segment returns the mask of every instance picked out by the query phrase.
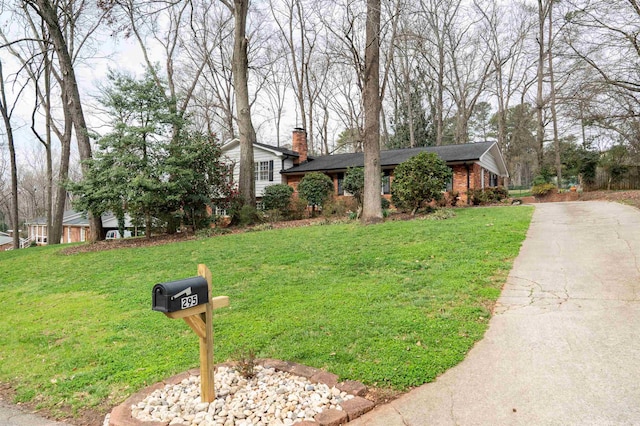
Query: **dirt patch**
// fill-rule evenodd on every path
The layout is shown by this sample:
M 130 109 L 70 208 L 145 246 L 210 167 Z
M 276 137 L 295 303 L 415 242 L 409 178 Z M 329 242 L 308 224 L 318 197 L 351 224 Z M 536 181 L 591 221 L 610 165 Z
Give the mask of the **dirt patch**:
M 627 190 L 623 191 L 601 191 L 585 192 L 580 194 L 580 201 L 602 200 L 618 202 L 640 208 L 640 190 Z
M 4 383 L 0 383 L 0 399 L 10 404 L 13 404 L 24 412 L 35 413 L 39 416 L 77 426 L 91 426 L 102 425 L 106 414 L 112 408 L 107 406 L 99 407 L 91 409 L 84 409 L 74 415 L 69 407 L 65 406 L 58 406 L 56 415 L 51 410 L 39 409 L 35 400 L 28 403 L 22 403 L 14 404 L 14 399 L 16 395 L 15 389 L 11 385 Z
M 366 395 L 366 399 L 371 400 L 376 406 L 390 402 L 396 399 L 400 396 L 404 394 L 405 392 L 400 391 L 392 389 L 370 387 Z
M 158 246 L 178 242 L 193 240 L 197 238 L 193 233 L 177 233 L 172 235 L 163 235 L 153 236 L 149 238 L 143 237 L 139 237 L 96 242 L 79 245 L 62 249 L 59 253 L 63 255 L 72 255 L 80 253 L 97 252 L 125 248 L 134 248 Z M 258 224 L 258 225 L 247 227 L 232 227 L 224 228 L 217 234 L 212 233 L 212 237 L 221 235 L 234 234 L 258 230 L 301 227 L 326 222 L 326 218 L 313 218 L 300 220 Z
M 171 235 L 164 235 L 154 236 L 150 238 L 140 237 L 96 242 L 78 245 L 60 250 L 58 254 L 65 255 L 72 255 L 81 253 L 98 252 L 117 249 L 149 247 L 162 245 L 185 241 L 193 240 L 197 238 L 193 233 L 178 233 Z M 212 233 L 212 237 L 262 230 L 292 228 L 310 226 L 315 226 L 324 224 L 347 223 L 349 219 L 317 217 L 313 218 L 297 220 L 276 222 L 268 222 L 248 227 L 231 227 L 225 228 L 218 234 Z M 424 213 L 413 216 L 403 213 L 394 213 L 384 220 L 390 221 L 409 220 L 424 217 Z

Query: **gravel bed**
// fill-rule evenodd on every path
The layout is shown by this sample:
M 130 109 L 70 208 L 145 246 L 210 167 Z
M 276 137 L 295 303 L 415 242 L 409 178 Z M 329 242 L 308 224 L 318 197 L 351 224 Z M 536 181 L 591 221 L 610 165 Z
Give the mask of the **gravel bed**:
M 250 379 L 244 379 L 234 368 L 221 366 L 216 370 L 215 383 L 216 398 L 212 403 L 200 402 L 200 376 L 191 376 L 176 385 L 168 385 L 161 389 L 155 391 L 141 402 L 132 406 L 132 417 L 144 421 L 169 421 L 171 425 L 229 426 L 246 426 L 289 425 L 306 420 L 311 420 L 324 409 L 341 409 L 339 404 L 354 397 L 334 387 L 330 389 L 326 384 L 311 383 L 308 379 L 270 368 L 256 366 L 254 370 L 255 376 Z

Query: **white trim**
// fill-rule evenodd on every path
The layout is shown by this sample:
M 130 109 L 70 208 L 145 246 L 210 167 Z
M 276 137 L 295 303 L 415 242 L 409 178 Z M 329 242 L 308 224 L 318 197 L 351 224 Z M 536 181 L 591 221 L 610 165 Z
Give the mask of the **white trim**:
M 259 149 L 257 150 L 262 150 L 273 154 L 281 158 L 288 157 L 292 156 L 275 149 L 271 149 L 267 146 L 254 143 L 253 146 L 254 150 Z M 234 138 L 222 146 L 221 151 L 224 153 L 229 150 L 234 148 L 235 146 L 239 144 L 239 139 Z
M 509 176 L 507 167 L 501 152 L 496 142 L 494 142 L 479 158 L 478 162 L 481 166 L 499 176 L 503 177 L 507 177 Z M 490 156 L 495 160 L 495 168 L 493 162 L 486 161 L 488 156 Z

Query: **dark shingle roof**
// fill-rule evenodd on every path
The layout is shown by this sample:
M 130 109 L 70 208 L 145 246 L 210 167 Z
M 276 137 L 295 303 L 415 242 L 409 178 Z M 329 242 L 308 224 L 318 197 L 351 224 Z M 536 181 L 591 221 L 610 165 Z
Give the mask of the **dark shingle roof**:
M 291 156 L 295 157 L 299 157 L 299 155 L 297 152 L 287 149 L 274 146 L 266 144 L 255 142 L 254 143 L 255 145 L 263 147 L 267 149 L 273 150 Z
M 87 215 L 85 212 L 77 212 L 73 210 L 68 210 L 63 213 L 63 226 L 84 226 L 88 227 L 89 223 Z M 101 217 L 104 228 L 115 228 L 118 226 L 117 219 L 112 212 L 106 212 Z M 26 222 L 29 225 L 46 225 L 46 217 L 40 217 L 33 219 Z M 130 216 L 125 214 L 125 227 L 132 227 Z
M 88 220 L 85 213 L 79 216 L 81 217 L 74 217 L 80 213 L 73 210 L 68 210 L 63 212 L 63 225 L 72 224 L 76 225 L 85 224 L 88 226 Z M 43 217 L 37 217 L 33 219 L 26 221 L 27 224 L 36 225 L 46 225 L 47 221 L 46 217 L 42 216 Z
M 471 161 L 479 160 L 480 158 L 495 142 L 480 142 L 476 143 L 453 145 L 411 148 L 381 151 L 380 155 L 381 167 L 395 166 L 411 158 L 421 152 L 434 152 L 443 160 L 448 163 Z M 312 160 L 298 166 L 295 166 L 282 172 L 284 174 L 290 174 L 303 173 L 315 171 L 320 171 L 343 170 L 349 167 L 364 167 L 364 158 L 363 153 L 350 153 L 315 157 Z

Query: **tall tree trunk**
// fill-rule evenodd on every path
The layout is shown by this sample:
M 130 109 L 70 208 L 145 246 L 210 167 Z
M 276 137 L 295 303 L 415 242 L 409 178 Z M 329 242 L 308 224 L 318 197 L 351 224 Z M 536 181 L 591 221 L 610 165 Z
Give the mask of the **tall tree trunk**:
M 364 107 L 364 194 L 362 220 L 364 224 L 382 222 L 382 212 L 380 199 L 381 185 L 380 150 L 380 120 L 381 102 L 379 88 L 379 56 L 380 12 L 381 0 L 367 0 L 366 40 L 364 78 L 364 91 L 363 95 Z
M 560 142 L 558 134 L 558 129 L 556 109 L 556 101 L 555 84 L 553 66 L 553 56 L 552 52 L 553 36 L 553 18 L 552 14 L 553 2 L 549 1 L 548 17 L 549 21 L 548 38 L 548 61 L 550 85 L 550 106 L 552 118 L 554 143 L 555 149 L 555 163 L 558 188 L 561 188 L 562 182 L 562 168 L 560 148 Z
M 408 47 L 405 36 L 404 40 L 405 42 L 404 48 L 406 49 L 403 55 L 401 64 L 402 68 L 403 79 L 404 97 L 407 109 L 407 120 L 409 128 L 409 147 L 414 148 L 416 144 L 415 137 L 413 102 L 411 78 L 410 74 L 410 70 Z
M 437 85 L 436 108 L 436 146 L 440 146 L 443 144 L 444 126 L 444 75 L 445 55 L 443 47 L 439 45 L 438 52 L 438 66 Z
M 544 61 L 545 54 L 544 31 L 544 25 L 546 13 L 545 8 L 543 4 L 543 0 L 538 0 L 538 9 L 539 27 L 538 40 L 539 49 L 537 73 L 536 115 L 537 119 L 536 136 L 537 147 L 538 171 L 539 173 L 543 166 L 544 154 L 544 133 L 543 110 L 544 106 L 543 91 Z
M 35 5 L 32 1 L 30 4 L 47 25 L 58 59 L 61 73 L 63 77 L 63 88 L 69 100 L 67 106 L 72 119 L 81 160 L 83 173 L 87 173 L 87 166 L 84 162 L 92 157 L 90 140 L 83 111 L 76 77 L 72 59 L 68 47 L 67 42 L 62 32 L 56 10 L 49 0 L 36 0 Z M 101 216 L 88 212 L 91 232 L 91 242 L 103 239 Z
M 586 121 L 584 115 L 584 101 L 582 98 L 579 103 L 580 119 L 581 127 L 582 145 L 583 149 L 588 149 L 589 145 L 587 141 L 586 132 Z
M 67 191 L 62 183 L 67 180 L 68 176 L 71 145 L 72 121 L 69 113 L 65 109 L 64 114 L 64 132 L 61 138 L 61 152 L 60 167 L 58 173 L 58 184 L 55 209 L 53 213 L 52 230 L 52 238 L 55 237 L 59 242 L 62 238 L 64 212 L 66 201 Z M 66 105 L 66 97 L 63 93 L 62 100 Z
M 48 234 L 48 244 L 56 244 L 60 242 L 62 230 L 60 226 L 59 230 L 54 228 L 53 187 L 52 143 L 51 135 L 52 131 L 51 125 L 52 121 L 51 112 L 51 75 L 52 71 L 51 64 L 51 59 L 48 52 L 43 52 L 45 93 L 44 92 L 45 102 L 45 143 L 47 167 L 47 176 L 46 199 L 47 203 L 46 208 Z M 59 188 L 63 187 L 63 181 L 59 180 Z M 61 161 L 64 161 L 64 154 L 62 154 Z
M 17 165 L 16 162 L 16 156 L 12 126 L 10 120 L 10 109 L 7 104 L 5 91 L 4 78 L 2 70 L 2 61 L 0 61 L 0 112 L 2 116 L 8 142 L 10 159 L 11 179 L 11 200 L 10 219 L 13 232 L 12 237 L 13 249 L 20 249 L 19 224 L 18 193 Z
M 249 0 L 234 0 L 233 12 L 235 21 L 234 34 L 234 44 L 232 64 L 232 71 L 236 95 L 236 104 L 238 119 L 238 125 L 240 145 L 239 185 L 238 189 L 244 204 L 256 207 L 253 144 L 256 138 L 251 118 L 248 88 L 248 40 L 246 36 L 246 23 L 249 4 Z

